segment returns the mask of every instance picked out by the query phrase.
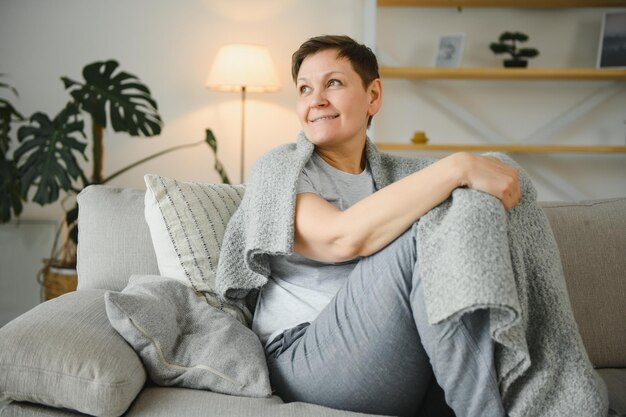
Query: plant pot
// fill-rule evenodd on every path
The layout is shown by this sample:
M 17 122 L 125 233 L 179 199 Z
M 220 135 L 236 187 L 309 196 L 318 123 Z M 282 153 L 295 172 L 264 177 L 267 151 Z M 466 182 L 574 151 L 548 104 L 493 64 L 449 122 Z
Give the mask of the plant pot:
M 44 267 L 41 272 L 42 274 L 43 299 L 46 301 L 72 291 L 76 290 L 78 277 L 76 270 L 74 265 L 68 265 L 56 260 L 43 259 Z
M 508 59 L 510 60 L 505 60 L 503 61 L 505 69 L 506 68 L 526 68 L 528 65 L 528 61 L 524 60 Z

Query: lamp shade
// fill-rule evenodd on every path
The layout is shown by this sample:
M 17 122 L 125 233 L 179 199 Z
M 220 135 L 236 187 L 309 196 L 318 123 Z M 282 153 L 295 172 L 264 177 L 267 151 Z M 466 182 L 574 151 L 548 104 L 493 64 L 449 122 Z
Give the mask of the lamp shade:
M 214 90 L 223 91 L 240 91 L 243 87 L 252 92 L 267 92 L 279 90 L 280 86 L 268 49 L 264 46 L 244 44 L 232 44 L 220 48 L 207 80 L 207 87 Z

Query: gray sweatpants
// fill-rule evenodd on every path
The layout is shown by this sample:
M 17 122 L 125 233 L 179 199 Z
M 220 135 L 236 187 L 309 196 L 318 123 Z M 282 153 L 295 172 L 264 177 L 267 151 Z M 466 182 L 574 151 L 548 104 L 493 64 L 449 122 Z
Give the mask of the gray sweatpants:
M 271 342 L 266 350 L 272 386 L 285 402 L 301 401 L 341 409 L 375 414 L 416 416 L 423 412 L 426 395 L 433 374 L 445 393 L 446 401 L 458 417 L 468 416 L 497 417 L 505 416 L 495 375 L 494 344 L 490 336 L 488 311 L 480 310 L 464 315 L 459 321 L 430 326 L 427 321 L 423 292 L 418 271 L 413 227 L 380 251 L 359 261 L 343 288 L 312 323 L 305 323 L 286 331 Z

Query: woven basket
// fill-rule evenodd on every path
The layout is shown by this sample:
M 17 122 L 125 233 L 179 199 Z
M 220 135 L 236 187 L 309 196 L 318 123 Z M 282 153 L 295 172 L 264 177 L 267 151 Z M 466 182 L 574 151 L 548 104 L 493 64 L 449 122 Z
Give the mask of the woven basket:
M 76 290 L 78 278 L 75 268 L 59 266 L 52 264 L 46 259 L 44 262 L 44 267 L 42 271 L 43 277 L 42 288 L 43 286 L 43 296 L 44 302 L 69 292 Z

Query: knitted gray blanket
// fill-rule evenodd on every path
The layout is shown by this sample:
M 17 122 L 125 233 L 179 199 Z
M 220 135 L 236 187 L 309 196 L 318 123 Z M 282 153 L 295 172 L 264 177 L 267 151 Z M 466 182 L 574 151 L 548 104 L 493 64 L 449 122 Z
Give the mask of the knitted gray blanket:
M 480 308 L 489 308 L 492 338 L 497 342 L 496 353 L 497 376 L 505 408 L 509 416 L 568 416 L 605 417 L 608 411 L 606 388 L 593 369 L 580 338 L 570 305 L 557 247 L 546 217 L 536 202 L 536 192 L 527 175 L 520 169 L 522 199 L 518 206 L 508 212 L 497 199 L 485 193 L 465 188 L 456 189 L 448 200 L 431 210 L 419 220 L 417 230 L 417 250 L 429 322 L 433 324 L 457 319 L 465 313 Z M 222 246 L 216 277 L 217 290 L 220 295 L 245 310 L 247 297 L 253 296 L 268 281 L 270 256 L 288 254 L 293 251 L 295 193 L 296 179 L 315 148 L 301 133 L 296 143 L 281 146 L 267 153 L 254 166 L 241 204 L 228 225 Z M 366 153 L 377 190 L 428 165 L 430 161 L 402 158 L 379 153 L 373 143 L 367 140 Z M 493 154 L 514 166 L 519 167 L 505 155 Z

